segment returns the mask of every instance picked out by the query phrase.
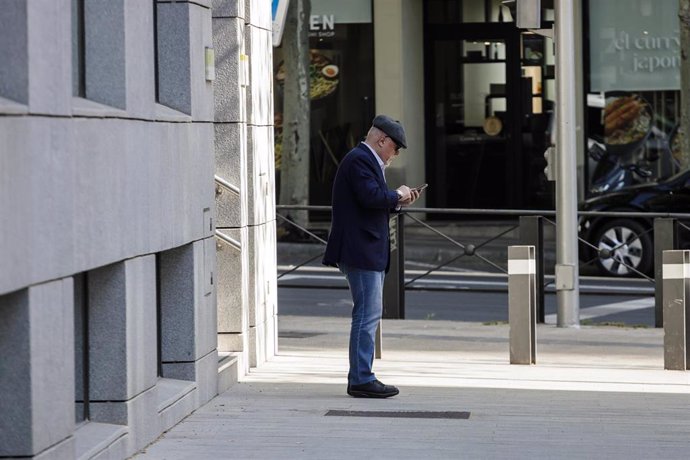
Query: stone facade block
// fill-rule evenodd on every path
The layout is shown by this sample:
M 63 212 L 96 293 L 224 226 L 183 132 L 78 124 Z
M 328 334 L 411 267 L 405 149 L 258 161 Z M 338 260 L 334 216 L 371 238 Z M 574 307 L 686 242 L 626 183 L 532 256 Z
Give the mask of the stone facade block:
M 188 414 L 192 412 L 197 405 L 198 395 L 196 388 L 190 391 L 171 404 L 162 409 L 159 407 L 159 430 L 163 432 L 169 430 L 183 419 Z M 168 379 L 162 379 L 158 381 L 160 386 L 162 381 L 163 382 Z
M 246 333 L 218 333 L 218 352 L 242 352 L 248 349 L 248 341 Z
M 206 80 L 205 49 L 213 47 L 210 7 L 198 2 L 157 2 L 158 38 L 158 97 L 160 103 L 186 114 L 192 115 L 195 120 L 212 121 L 214 108 L 213 83 Z
M 244 52 L 244 21 L 240 18 L 226 18 L 213 18 L 213 41 L 216 59 L 216 79 L 214 83 L 215 117 L 215 122 L 239 122 L 246 121 L 244 105 L 244 91 L 241 85 L 241 72 L 240 57 Z
M 35 286 L 0 298 L 0 310 L 4 317 L 0 324 L 0 354 L 4 357 L 0 362 L 0 385 L 4 394 L 12 397 L 0 398 L 0 456 L 29 456 L 36 455 L 67 439 L 73 430 L 75 415 L 73 291 L 72 279 L 68 278 Z
M 188 15 L 167 31 L 186 42 L 181 67 L 171 67 L 177 84 L 186 65 L 189 115 L 155 102 L 153 3 L 136 0 L 87 0 L 85 12 L 86 98 L 73 98 L 72 5 L 69 0 L 5 0 L 0 11 L 0 122 L 0 138 L 10 155 L 0 155 L 0 215 L 4 216 L 0 250 L 0 342 L 0 384 L 23 411 L 19 419 L 0 402 L 0 456 L 35 456 L 39 458 L 75 458 L 75 379 L 74 305 L 80 303 L 66 286 L 85 271 L 88 284 L 90 359 L 90 420 L 122 425 L 127 434 L 98 454 L 102 458 L 129 457 L 158 436 L 172 413 L 160 414 L 157 401 L 156 302 L 155 254 L 185 245 L 192 245 L 193 349 L 189 362 L 178 363 L 181 374 L 193 372 L 198 389 L 179 406 L 175 416 L 184 416 L 213 396 L 217 384 L 216 287 L 219 275 L 215 269 L 214 114 L 213 84 L 205 80 L 204 49 L 213 45 L 211 7 L 217 5 L 234 29 L 223 46 L 235 50 L 235 74 L 244 45 L 244 2 L 197 0 L 158 3 L 157 9 L 185 9 Z M 226 82 L 221 54 L 216 47 L 218 87 L 237 88 L 227 109 L 237 111 L 230 121 L 246 123 L 245 94 L 238 77 Z M 232 288 L 240 291 L 242 327 L 233 335 L 246 348 L 247 254 L 239 252 L 240 279 Z M 237 239 L 246 243 L 246 192 L 241 205 Z M 236 174 L 249 187 L 245 163 Z M 242 126 L 240 142 L 246 159 L 246 128 Z M 235 175 L 235 166 L 222 165 Z
M 0 215 L 5 216 L 3 223 L 3 236 L 0 240 L 0 271 L 4 274 L 0 279 L 0 293 L 7 293 L 29 285 L 74 274 L 74 223 L 71 218 L 74 214 L 75 200 L 75 164 L 69 122 L 64 119 L 29 117 L 12 118 L 8 116 L 0 125 L 0 136 L 4 141 L 11 155 L 0 155 Z M 50 229 L 50 237 L 46 237 L 46 229 Z
M 247 166 L 246 123 L 215 123 L 216 151 L 216 174 L 239 189 L 239 194 L 225 188 L 221 188 L 221 193 L 217 198 L 217 227 L 240 227 L 247 225 Z
M 130 117 L 142 119 L 154 119 L 156 115 L 155 104 L 155 81 L 153 77 L 155 73 L 153 17 L 153 8 L 151 2 L 129 2 L 125 11 L 125 24 L 126 70 L 127 112 Z
M 218 315 L 218 333 L 241 334 L 248 326 L 248 304 L 249 300 L 248 277 L 248 259 L 246 255 L 248 234 L 248 229 L 245 227 L 240 229 L 220 229 L 221 232 L 241 244 L 241 247 L 235 247 L 221 240 L 218 241 L 217 250 L 217 293 Z M 236 349 L 223 351 L 238 351 Z
M 237 228 L 246 225 L 246 214 L 243 215 L 242 210 L 247 207 L 243 205 L 245 202 L 241 193 L 239 194 L 225 188 L 221 188 L 221 194 L 217 197 L 216 204 L 218 215 L 217 225 L 222 228 Z
M 195 362 L 183 363 L 163 363 L 163 374 L 168 378 L 197 382 L 197 396 L 196 407 L 205 404 L 218 393 L 218 381 L 217 377 L 218 369 L 218 354 L 215 349 Z
M 245 15 L 247 24 L 268 30 L 270 31 L 272 27 L 271 3 L 260 0 L 245 0 Z
M 224 179 L 242 190 L 246 187 L 247 128 L 246 123 L 215 123 L 216 157 L 216 173 Z
M 249 328 L 248 335 L 249 347 L 247 351 L 249 366 L 254 367 L 260 366 L 263 363 L 268 359 L 266 336 L 266 326 L 265 322 Z
M 266 86 L 273 86 L 273 64 L 272 53 L 264 53 L 267 48 L 272 50 L 272 36 L 270 27 L 266 30 L 248 24 L 245 29 L 245 41 L 246 53 L 249 57 L 249 84 L 247 88 L 247 119 L 249 124 L 259 126 L 266 126 L 273 125 L 274 110 L 273 105 L 273 90 L 267 91 Z M 271 75 L 271 80 L 266 79 L 266 75 Z
M 73 438 L 69 438 L 65 440 L 33 457 L 34 460 L 73 460 L 75 457 L 75 442 Z
M 212 10 L 214 18 L 244 18 L 245 13 L 244 11 L 245 5 L 244 0 L 212 0 Z
M 274 182 L 274 163 L 273 128 L 269 126 L 248 126 L 247 132 L 248 142 L 248 163 L 247 167 L 248 187 L 248 225 L 259 225 L 275 219 Z
M 195 332 L 197 339 L 197 343 L 196 358 L 198 359 L 210 352 L 216 349 L 217 342 L 216 338 L 217 334 L 217 290 L 216 292 L 217 281 L 216 238 L 208 238 L 194 244 L 201 247 L 197 250 L 203 252 L 203 264 L 201 290 L 197 292 L 199 296 L 197 318 Z
M 186 114 L 192 115 L 191 75 L 190 62 L 190 11 L 192 7 L 189 3 L 166 3 L 158 2 L 156 6 L 158 26 L 157 32 L 158 52 L 158 99 L 160 103 Z
M 75 160 L 80 167 L 77 173 L 78 194 L 76 200 L 74 225 L 77 241 L 83 242 L 77 249 L 78 265 L 88 267 L 99 266 L 143 253 L 179 246 L 198 238 L 210 236 L 212 232 L 207 216 L 214 208 L 213 156 L 206 153 L 213 152 L 212 137 L 213 128 L 210 124 L 174 123 L 160 123 L 153 125 L 132 120 L 109 120 L 110 130 L 104 130 L 99 120 L 76 120 L 81 135 L 76 144 Z M 102 246 L 103 239 L 110 241 L 112 245 Z M 112 158 L 120 158 L 121 162 L 113 164 Z M 122 190 L 114 195 L 112 190 Z
M 195 293 L 196 286 L 195 267 L 195 242 L 188 245 L 163 252 L 159 256 L 158 262 L 159 270 L 161 322 L 161 361 L 166 362 L 173 361 L 189 362 L 195 360 L 195 337 L 194 333 L 196 316 Z
M 26 2 L 28 10 L 28 26 L 33 36 L 28 44 L 29 92 L 29 109 L 31 113 L 55 115 L 67 115 L 71 114 L 72 98 L 72 89 L 70 85 L 72 68 L 72 43 L 70 22 L 70 17 L 60 13 L 71 9 L 70 0 L 39 0 L 41 1 Z M 11 41 L 17 40 L 15 35 Z
M 95 270 L 89 273 L 89 334 L 90 346 L 89 361 L 90 401 L 126 401 L 154 386 L 157 378 L 156 298 L 155 257 L 151 255 L 132 259 Z M 98 420 L 108 423 L 118 423 L 110 420 Z
M 131 399 L 120 402 L 92 402 L 90 406 L 91 420 L 98 422 L 128 426 L 128 435 L 126 439 L 126 451 L 131 455 L 151 442 L 161 433 L 157 401 L 157 389 L 153 387 Z
M 215 238 L 208 238 L 183 247 L 164 252 L 159 257 L 159 264 L 161 323 L 161 358 L 163 362 L 194 362 L 207 354 L 216 348 L 217 320 L 216 308 L 215 273 L 216 269 Z
M 248 244 L 247 248 L 249 272 L 247 289 L 249 297 L 248 310 L 249 326 L 255 326 L 261 323 L 265 320 L 265 289 L 267 273 L 263 271 L 262 250 L 260 246 L 263 242 L 262 236 L 264 224 L 248 228 Z
M 207 9 L 211 9 L 212 8 L 213 0 L 186 0 L 192 3 L 198 4 L 196 5 Z
M 253 326 L 264 323 L 277 312 L 277 290 L 276 275 L 277 271 L 275 237 L 275 222 L 271 222 L 250 228 L 248 233 L 249 277 L 249 325 Z
M 125 26 L 124 0 L 90 0 L 84 3 L 85 27 L 85 57 L 86 77 L 86 98 L 103 104 L 125 110 L 126 104 Z
M 210 122 L 214 121 L 214 86 L 212 81 L 206 81 L 205 48 L 214 48 L 211 12 L 210 6 L 206 7 L 197 2 L 190 4 L 190 46 L 189 63 L 191 78 L 192 115 L 195 120 Z
M 23 0 L 9 0 L 4 2 L 0 14 L 0 60 L 3 64 L 0 68 L 0 96 L 22 104 L 28 104 L 29 98 L 29 75 L 27 2 Z
M 3 117 L 0 132 L 9 149 L 17 155 L 0 155 L 0 213 L 6 217 L 2 233 L 7 237 L 0 240 L 0 269 L 7 275 L 0 278 L 0 293 L 11 292 L 25 286 L 59 278 L 141 254 L 178 246 L 214 234 L 208 220 L 213 214 L 215 197 L 214 188 L 213 126 L 209 123 L 150 123 L 134 120 L 67 119 L 32 117 Z M 50 237 L 45 236 L 45 228 L 51 228 Z

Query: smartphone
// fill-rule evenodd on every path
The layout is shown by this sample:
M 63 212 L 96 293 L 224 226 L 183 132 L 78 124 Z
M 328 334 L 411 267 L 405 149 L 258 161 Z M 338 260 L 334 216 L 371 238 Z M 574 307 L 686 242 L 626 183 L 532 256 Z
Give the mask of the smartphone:
M 428 186 L 428 184 L 424 184 L 417 187 L 413 188 L 413 190 L 420 192 L 427 188 Z

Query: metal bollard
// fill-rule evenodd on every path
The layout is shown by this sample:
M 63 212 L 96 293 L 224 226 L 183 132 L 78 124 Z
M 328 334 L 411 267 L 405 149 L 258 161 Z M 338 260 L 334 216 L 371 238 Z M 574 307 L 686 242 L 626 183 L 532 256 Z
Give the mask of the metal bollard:
M 377 359 L 381 359 L 382 357 L 382 321 L 379 321 L 377 328 L 375 342 L 375 351 L 374 358 Z
M 519 221 L 519 240 L 522 245 L 531 245 L 535 246 L 536 289 L 535 293 L 535 297 L 537 313 L 537 322 L 543 324 L 545 320 L 544 291 L 544 233 L 543 226 L 544 218 L 540 216 L 520 216 Z
M 688 303 L 690 299 L 690 250 L 668 250 L 663 252 L 663 316 L 664 338 L 664 368 L 670 370 L 687 370 L 690 356 L 688 319 L 690 319 L 690 309 Z
M 536 279 L 535 246 L 508 246 L 509 299 L 509 324 L 510 364 L 536 364 Z
M 655 218 L 654 223 L 654 272 L 656 280 L 662 280 L 663 253 L 668 250 L 673 250 L 678 248 L 678 223 L 676 219 L 670 218 Z M 655 327 L 663 327 L 663 282 L 657 282 L 655 292 Z
M 390 263 L 389 270 L 385 277 L 383 291 L 383 318 L 390 319 L 405 319 L 405 286 L 404 257 L 404 214 L 400 213 L 391 217 L 389 225 L 390 231 Z

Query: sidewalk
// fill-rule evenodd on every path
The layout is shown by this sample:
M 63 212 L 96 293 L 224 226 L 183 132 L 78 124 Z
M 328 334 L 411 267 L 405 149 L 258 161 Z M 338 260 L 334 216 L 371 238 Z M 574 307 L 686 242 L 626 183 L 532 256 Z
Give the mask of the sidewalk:
M 280 318 L 280 351 L 276 357 L 176 426 L 136 459 L 293 458 L 327 459 L 374 458 L 414 459 L 425 458 L 687 458 L 690 445 L 690 372 L 663 371 L 663 330 L 608 327 L 586 327 L 571 330 L 542 325 L 538 329 L 537 366 L 508 365 L 508 326 L 461 322 L 422 320 L 385 321 L 384 328 L 383 359 L 375 362 L 375 370 L 382 381 L 399 386 L 401 395 L 387 400 L 354 399 L 346 395 L 348 318 L 287 316 Z M 469 419 L 409 418 L 411 410 L 431 416 L 430 412 L 469 412 Z M 366 416 L 325 416 L 329 410 L 364 411 Z M 382 418 L 372 411 L 394 412 Z

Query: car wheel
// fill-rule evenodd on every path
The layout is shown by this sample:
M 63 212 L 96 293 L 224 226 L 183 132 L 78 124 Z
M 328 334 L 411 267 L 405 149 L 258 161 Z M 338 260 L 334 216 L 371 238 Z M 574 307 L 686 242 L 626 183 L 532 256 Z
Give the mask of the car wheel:
M 600 226 L 596 232 L 593 241 L 594 246 L 598 248 L 597 264 L 602 273 L 612 276 L 636 276 L 640 272 L 648 275 L 651 271 L 653 260 L 653 246 L 651 236 L 641 224 L 632 220 L 620 219 L 607 222 Z

